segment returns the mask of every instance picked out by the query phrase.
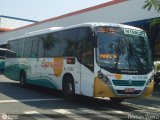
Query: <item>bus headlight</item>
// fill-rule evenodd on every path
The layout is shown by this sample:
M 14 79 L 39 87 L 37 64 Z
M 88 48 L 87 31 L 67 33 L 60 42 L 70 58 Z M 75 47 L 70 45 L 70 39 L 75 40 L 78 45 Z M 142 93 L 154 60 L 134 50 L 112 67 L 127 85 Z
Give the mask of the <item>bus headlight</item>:
M 98 76 L 99 79 L 103 79 L 104 75 L 101 73 L 99 73 Z
M 100 71 L 98 71 L 98 78 L 104 81 L 104 82 L 108 82 L 109 78 L 106 76 Z
M 148 86 L 151 82 L 155 81 L 154 80 L 154 76 L 151 76 L 147 83 Z

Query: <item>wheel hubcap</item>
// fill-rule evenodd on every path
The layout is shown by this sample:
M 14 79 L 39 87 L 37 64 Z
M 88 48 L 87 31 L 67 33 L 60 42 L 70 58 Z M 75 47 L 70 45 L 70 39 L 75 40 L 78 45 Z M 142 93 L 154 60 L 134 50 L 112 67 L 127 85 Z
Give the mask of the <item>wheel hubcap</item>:
M 67 90 L 68 94 L 71 94 L 72 92 L 72 85 L 73 84 L 69 83 L 67 85 Z

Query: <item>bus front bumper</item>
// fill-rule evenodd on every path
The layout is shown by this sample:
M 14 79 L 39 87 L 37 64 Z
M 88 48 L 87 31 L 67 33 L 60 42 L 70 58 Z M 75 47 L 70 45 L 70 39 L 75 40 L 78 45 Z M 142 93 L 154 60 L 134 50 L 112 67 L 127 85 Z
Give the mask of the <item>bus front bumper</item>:
M 140 97 L 146 97 L 151 95 L 153 91 L 154 86 L 154 82 L 153 81 L 149 84 L 146 86 L 144 90 L 135 90 L 135 91 L 130 93 L 126 93 L 125 90 L 115 90 L 112 85 L 110 85 L 106 83 L 97 77 L 96 76 L 94 83 L 94 95 L 92 96 L 97 97 L 107 97 L 111 98 L 116 97 L 131 98 Z

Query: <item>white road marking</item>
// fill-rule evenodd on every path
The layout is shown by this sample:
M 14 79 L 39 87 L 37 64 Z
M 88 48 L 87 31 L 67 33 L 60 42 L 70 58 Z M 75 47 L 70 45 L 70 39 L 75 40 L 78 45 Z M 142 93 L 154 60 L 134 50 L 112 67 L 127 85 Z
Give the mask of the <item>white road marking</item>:
M 143 99 L 147 99 L 156 101 L 160 102 L 160 101 L 159 97 L 150 97 L 146 98 Z
M 35 111 L 27 111 L 23 113 L 27 114 L 41 114 L 39 112 Z
M 27 112 L 23 112 L 28 115 L 29 115 L 34 118 L 40 120 L 54 120 L 50 118 L 44 115 L 43 115 L 36 111 L 25 111 Z
M 117 114 L 126 115 L 130 113 L 126 111 L 117 110 L 113 108 L 109 107 L 110 108 L 105 107 L 101 107 L 99 108 L 106 110 L 104 112 L 108 114 Z
M 55 98 L 53 99 L 28 99 L 14 100 L 0 100 L 0 103 L 10 103 L 23 102 L 30 102 L 43 101 L 52 101 L 56 100 L 54 101 L 59 100 L 64 100 L 59 98 Z
M 67 109 L 57 109 L 53 110 L 53 111 L 64 115 L 70 118 L 77 120 L 77 119 L 84 120 L 90 120 L 90 119 L 80 116 L 72 112 L 71 112 Z
M 118 114 L 125 114 L 125 112 L 116 110 L 114 110 L 111 112 Z
M 114 116 L 109 115 L 102 112 L 97 111 L 86 108 L 79 108 L 79 110 L 80 110 L 87 113 L 94 114 L 99 117 L 106 118 L 104 119 L 108 119 L 111 120 L 109 119 L 114 120 L 122 120 L 119 118 L 117 118 Z
M 141 105 L 136 104 L 127 102 L 123 102 L 123 104 L 128 106 L 133 107 L 140 109 L 149 110 L 150 111 L 157 110 L 154 112 L 160 112 L 160 109 L 158 108 L 153 107 L 149 106 Z

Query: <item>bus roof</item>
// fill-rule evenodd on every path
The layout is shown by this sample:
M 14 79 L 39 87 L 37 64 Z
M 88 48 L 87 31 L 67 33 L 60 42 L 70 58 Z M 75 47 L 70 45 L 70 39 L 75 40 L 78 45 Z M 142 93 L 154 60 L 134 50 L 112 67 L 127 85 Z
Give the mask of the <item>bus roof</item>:
M 16 53 L 8 49 L 4 48 L 0 48 L 0 51 L 8 51 L 14 53 Z
M 52 31 L 58 30 L 62 28 L 63 27 L 51 27 L 51 28 L 39 30 L 27 33 L 26 32 L 26 36 L 37 35 L 46 33 Z
M 97 26 L 105 26 L 120 27 L 125 28 L 138 30 L 142 30 L 142 29 L 135 27 L 127 25 L 122 24 L 110 23 L 96 22 L 91 22 L 87 23 L 84 23 L 70 26 L 64 27 L 53 27 L 45 29 L 35 31 L 31 32 L 29 32 L 25 34 L 22 36 L 15 38 L 10 39 L 9 41 L 12 40 L 23 38 L 32 36 L 46 34 L 44 33 L 56 32 L 69 29 L 81 27 L 89 27 L 93 28 Z
M 9 49 L 4 48 L 0 48 L 0 51 L 7 51 Z
M 64 27 L 58 30 L 64 30 L 78 27 L 85 27 L 89 26 L 93 28 L 99 26 L 106 26 L 119 27 L 131 29 L 142 30 L 142 29 L 135 27 L 123 24 L 111 23 L 97 22 L 90 22 L 88 23 L 84 23 L 71 26 L 65 27 Z

